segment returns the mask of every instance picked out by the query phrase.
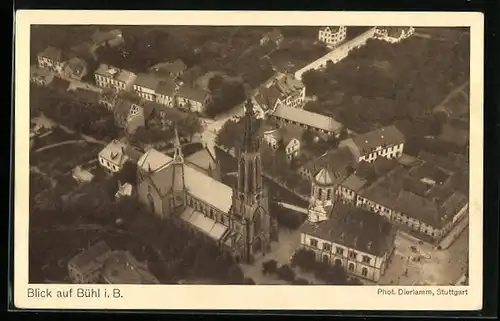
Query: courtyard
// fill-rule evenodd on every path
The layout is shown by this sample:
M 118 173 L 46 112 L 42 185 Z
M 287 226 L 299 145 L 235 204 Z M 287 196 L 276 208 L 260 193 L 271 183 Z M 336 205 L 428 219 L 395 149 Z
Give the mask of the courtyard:
M 440 250 L 428 243 L 420 243 L 419 240 L 405 233 L 399 232 L 396 241 L 396 250 L 393 259 L 385 273 L 378 284 L 385 285 L 444 285 L 455 284 L 467 271 L 468 244 L 469 234 L 467 226 L 460 234 L 450 246 L 448 249 Z

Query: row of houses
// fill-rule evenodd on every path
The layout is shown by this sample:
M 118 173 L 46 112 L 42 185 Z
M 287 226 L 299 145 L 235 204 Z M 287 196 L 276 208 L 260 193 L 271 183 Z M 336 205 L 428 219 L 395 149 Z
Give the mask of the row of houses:
M 109 88 L 118 91 L 132 91 L 139 97 L 147 102 L 153 102 L 170 107 L 177 107 L 183 110 L 194 112 L 203 113 L 206 107 L 211 101 L 211 96 L 209 92 L 203 89 L 196 87 L 177 81 L 176 77 L 180 76 L 186 68 L 181 59 L 176 61 L 151 67 L 149 73 L 143 73 L 135 74 L 129 71 L 110 66 L 105 64 L 101 64 L 95 73 L 95 81 L 97 85 L 102 88 Z

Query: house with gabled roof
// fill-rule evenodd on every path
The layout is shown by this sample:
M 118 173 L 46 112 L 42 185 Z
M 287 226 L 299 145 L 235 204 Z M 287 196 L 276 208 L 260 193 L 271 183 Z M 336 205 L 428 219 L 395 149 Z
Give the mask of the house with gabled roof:
M 158 279 L 150 272 L 146 263 L 144 262 L 140 262 L 128 251 L 113 251 L 107 258 L 102 269 L 102 280 L 108 284 L 159 284 Z
M 339 147 L 348 147 L 358 160 L 358 162 L 363 161 L 374 162 L 378 157 L 397 158 L 401 156 L 403 152 L 405 140 L 404 136 L 396 126 L 392 125 L 386 127 L 380 128 L 373 131 L 358 135 L 339 142 Z
M 101 64 L 98 68 L 94 73 L 96 85 L 102 88 L 111 88 L 117 91 L 124 91 L 132 87 L 137 75 L 130 71 L 122 69 L 112 66 L 105 64 Z
M 53 73 L 46 69 L 40 68 L 34 65 L 30 67 L 30 80 L 31 82 L 41 86 L 45 86 L 49 85 L 52 81 L 54 77 Z
M 77 57 L 72 57 L 74 58 L 69 59 L 65 64 L 62 71 L 65 76 L 69 78 L 77 80 L 81 80 L 86 74 L 87 76 L 88 69 L 88 65 L 86 61 Z
M 175 98 L 176 107 L 185 110 L 193 112 L 204 113 L 206 106 L 211 102 L 211 96 L 209 92 L 199 88 L 188 86 L 190 85 L 184 85 L 179 88 Z
M 105 147 L 99 152 L 98 157 L 98 163 L 108 171 L 112 173 L 116 173 L 120 171 L 123 167 L 126 162 L 137 163 L 141 156 L 142 152 L 135 148 L 121 141 L 117 140 L 113 140 Z
M 94 284 L 99 282 L 101 277 L 101 270 L 106 260 L 112 251 L 108 245 L 103 241 L 99 241 L 89 247 L 71 259 L 68 263 L 68 270 L 70 279 L 72 283 L 81 284 Z
M 60 49 L 52 46 L 48 46 L 45 50 L 37 54 L 38 66 L 41 68 L 45 68 L 55 72 L 60 73 L 65 63 L 66 59 L 64 52 Z
M 113 29 L 113 30 L 106 31 L 102 31 L 98 30 L 92 35 L 91 39 L 94 45 L 98 46 L 99 47 L 105 47 L 107 46 L 112 48 L 115 47 L 122 45 L 124 43 L 124 39 L 121 30 L 117 29 Z
M 328 46 L 332 46 L 332 47 L 337 45 L 344 41 L 346 39 L 347 29 L 345 26 L 326 26 L 321 28 L 320 28 L 318 32 L 318 39 L 321 43 L 322 42 Z
M 275 80 L 267 86 L 261 86 L 256 94 L 253 98 L 255 105 L 265 113 L 273 113 L 278 105 L 283 105 L 289 107 L 303 108 L 305 98 L 305 86 L 301 81 L 297 80 L 290 74 L 287 74 L 282 77 Z
M 127 99 L 120 98 L 115 106 L 113 111 L 117 125 L 122 128 L 123 128 L 129 133 L 133 133 L 140 127 L 144 127 L 148 118 L 152 111 L 152 109 L 135 103 Z
M 184 62 L 180 59 L 176 59 L 176 60 L 169 62 L 164 62 L 156 64 L 150 67 L 149 70 L 155 72 L 159 73 L 163 75 L 167 75 L 171 77 L 176 78 L 182 75 L 187 69 L 187 67 Z

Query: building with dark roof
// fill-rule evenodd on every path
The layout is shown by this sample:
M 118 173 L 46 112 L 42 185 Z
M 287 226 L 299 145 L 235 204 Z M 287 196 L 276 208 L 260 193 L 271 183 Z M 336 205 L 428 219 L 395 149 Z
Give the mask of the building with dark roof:
M 65 76 L 76 80 L 80 80 L 87 74 L 88 70 L 88 66 L 86 61 L 77 57 L 73 57 L 66 62 L 62 70 Z
M 101 276 L 101 270 L 106 260 L 112 251 L 104 241 L 99 241 L 72 258 L 68 263 L 68 269 L 70 280 L 74 283 L 80 284 L 89 283 L 98 283 Z
M 301 229 L 301 247 L 314 251 L 317 260 L 334 265 L 342 266 L 349 274 L 361 277 L 376 282 L 385 273 L 394 252 L 395 246 L 396 228 L 385 219 L 370 212 L 353 206 L 339 203 L 332 208 L 329 219 L 318 223 L 305 222 Z
M 180 59 L 177 59 L 171 62 L 164 62 L 156 64 L 148 69 L 151 71 L 160 73 L 164 75 L 168 75 L 175 78 L 178 77 L 184 73 L 187 69 L 187 67 L 184 62 Z
M 177 107 L 181 109 L 187 110 L 192 112 L 196 112 L 203 113 L 206 107 L 210 102 L 211 98 L 210 94 L 205 90 L 187 85 L 184 85 L 179 88 L 177 93 L 175 97 L 175 102 Z
M 344 146 L 349 148 L 356 157 L 358 161 L 366 161 L 371 162 L 375 160 L 380 156 L 388 158 L 397 158 L 401 156 L 404 148 L 405 138 L 396 126 L 391 125 L 367 133 L 358 135 L 344 140 L 339 143 L 339 147 Z
M 112 284 L 159 284 L 159 282 L 155 276 L 150 273 L 146 264 L 137 260 L 129 251 L 115 251 L 110 254 L 104 263 L 102 271 L 102 278 L 105 283 Z
M 38 65 L 41 68 L 45 68 L 55 72 L 61 72 L 65 62 L 66 58 L 64 52 L 60 49 L 52 46 L 48 46 L 45 50 L 41 52 L 37 55 Z
M 282 77 L 274 80 L 273 82 L 266 86 L 261 86 L 253 98 L 255 105 L 265 113 L 273 113 L 276 109 L 278 105 L 286 106 L 287 107 L 302 108 L 305 100 L 305 87 L 303 83 L 295 78 L 290 74 L 286 74 Z

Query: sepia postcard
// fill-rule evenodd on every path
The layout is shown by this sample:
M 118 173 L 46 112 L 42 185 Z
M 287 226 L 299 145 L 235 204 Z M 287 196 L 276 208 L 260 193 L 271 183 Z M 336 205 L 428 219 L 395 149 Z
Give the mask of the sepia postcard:
M 132 11 L 24 10 L 16 13 L 15 42 L 15 123 L 14 304 L 19 309 L 92 309 L 425 310 L 478 310 L 482 308 L 483 216 L 483 17 L 481 13 L 408 12 Z

